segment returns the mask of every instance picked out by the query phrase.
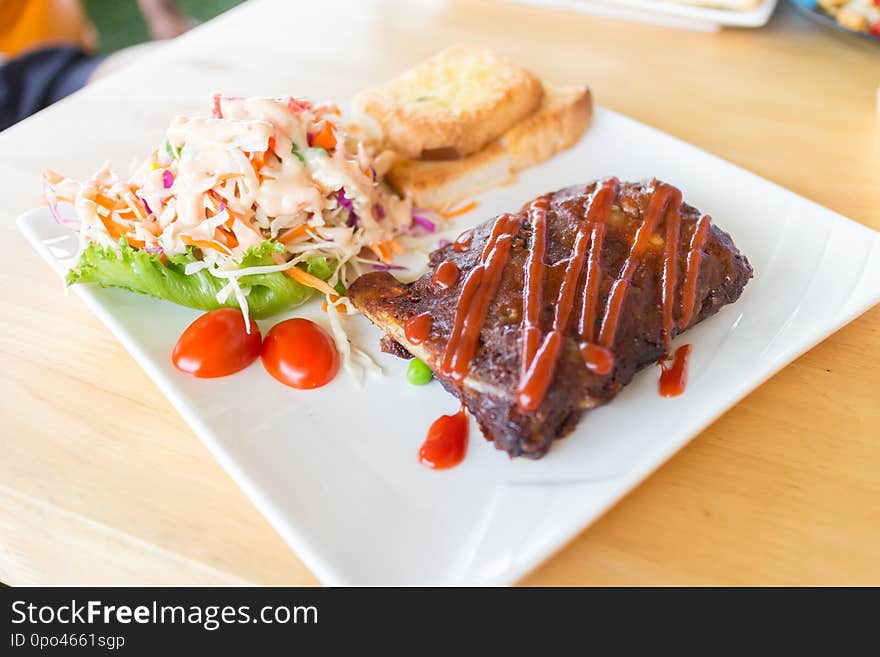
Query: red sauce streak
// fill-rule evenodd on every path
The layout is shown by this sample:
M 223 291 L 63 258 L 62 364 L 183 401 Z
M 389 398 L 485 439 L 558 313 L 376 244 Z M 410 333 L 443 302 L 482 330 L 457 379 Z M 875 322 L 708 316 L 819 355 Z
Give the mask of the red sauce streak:
M 544 398 L 554 375 L 563 340 L 563 334 L 568 323 L 576 292 L 575 287 L 585 260 L 587 244 L 586 232 L 583 225 L 576 236 L 572 255 L 567 263 L 556 301 L 552 326 L 529 366 L 525 376 L 520 382 L 517 399 L 520 408 L 527 411 L 535 410 Z
M 441 373 L 453 380 L 456 385 L 461 386 L 467 373 L 471 361 L 476 352 L 479 340 L 479 336 L 485 321 L 488 308 L 499 287 L 504 266 L 508 258 L 513 236 L 518 231 L 519 221 L 514 215 L 504 214 L 497 219 L 483 249 L 479 264 L 472 268 L 465 280 L 457 304 L 452 331 L 441 361 Z
M 679 208 L 680 202 L 671 204 L 668 210 L 666 218 L 666 235 L 665 242 L 661 291 L 662 311 L 662 334 L 666 352 L 670 352 L 671 346 L 672 332 L 674 323 L 673 314 L 678 268 L 678 251 L 679 247 L 681 218 Z
M 453 244 L 453 250 L 458 253 L 463 252 L 468 249 L 472 241 L 474 229 L 470 229 L 461 233 L 456 239 Z
M 640 265 L 648 249 L 650 237 L 658 220 L 670 207 L 676 212 L 681 203 L 681 191 L 667 184 L 661 184 L 654 191 L 643 221 L 636 233 L 631 249 L 618 277 L 612 285 L 600 331 L 599 344 L 607 348 L 613 347 L 619 320 L 627 293 L 633 276 Z
M 404 332 L 406 337 L 409 342 L 415 345 L 421 344 L 429 336 L 433 323 L 433 319 L 430 313 L 424 313 L 412 317 L 404 324 Z
M 535 410 L 540 404 L 543 399 L 555 373 L 555 366 L 561 350 L 563 334 L 557 330 L 551 330 L 544 339 L 527 371 L 526 376 L 521 380 L 517 393 L 517 403 L 520 408 L 527 411 Z
M 434 422 L 429 429 L 428 434 L 418 453 L 420 463 L 432 469 L 445 469 L 455 466 L 463 460 L 466 454 L 468 438 L 468 424 L 464 404 L 457 413 L 450 415 L 443 415 Z
M 525 379 L 529 367 L 538 349 L 542 336 L 540 325 L 540 315 L 543 302 L 543 286 L 545 270 L 544 260 L 546 249 L 546 214 L 549 207 L 550 196 L 543 196 L 531 203 L 528 210 L 529 221 L 532 227 L 532 238 L 525 266 L 523 297 L 523 333 L 521 379 Z
M 438 287 L 442 289 L 447 289 L 453 286 L 457 283 L 460 274 L 460 270 L 454 262 L 448 260 L 441 263 L 435 270 L 432 277 L 432 282 Z
M 671 365 L 664 360 L 659 363 L 662 371 L 659 382 L 659 394 L 664 397 L 674 397 L 682 394 L 685 389 L 687 381 L 688 361 L 692 348 L 689 343 L 678 348 L 673 357 Z
M 613 369 L 615 360 L 611 351 L 599 345 L 588 342 L 583 342 L 580 346 L 580 350 L 588 369 L 595 374 L 601 376 L 609 374 Z
M 711 218 L 704 214 L 699 221 L 692 235 L 686 260 L 686 269 L 684 285 L 682 293 L 681 314 L 678 325 L 681 330 L 687 328 L 691 322 L 695 306 L 697 286 L 700 265 L 702 261 L 702 249 L 706 241 L 711 223 Z
M 587 220 L 579 226 L 571 256 L 567 262 L 554 308 L 552 328 L 534 352 L 529 341 L 539 334 L 540 328 L 528 326 L 529 313 L 524 310 L 524 335 L 522 359 L 524 370 L 517 392 L 517 402 L 520 408 L 526 411 L 534 411 L 543 400 L 554 376 L 566 329 L 568 325 L 578 291 L 577 286 L 587 258 L 588 242 L 595 246 L 598 240 L 600 248 L 592 252 L 579 320 L 579 333 L 583 335 L 583 326 L 589 313 L 588 303 L 592 284 L 594 305 L 600 270 L 598 257 L 601 247 L 601 237 L 604 233 L 604 227 L 620 183 L 613 178 L 602 182 L 589 200 L 586 215 Z M 524 308 L 531 308 L 536 298 L 540 303 L 540 291 L 534 287 L 543 283 L 542 277 L 532 275 L 529 267 L 544 269 L 543 259 L 545 246 L 543 231 L 547 229 L 540 222 L 546 222 L 546 208 L 539 199 L 530 206 L 529 213 L 535 230 L 529 249 L 526 278 L 530 285 L 524 285 Z M 608 365 L 603 362 L 602 369 Z
M 579 316 L 578 333 L 586 342 L 593 342 L 597 312 L 599 286 L 601 281 L 601 253 L 604 239 L 606 223 L 614 201 L 619 193 L 619 181 L 614 177 L 603 182 L 590 203 L 587 214 L 587 218 L 592 227 L 590 253 L 588 261 L 584 293 Z

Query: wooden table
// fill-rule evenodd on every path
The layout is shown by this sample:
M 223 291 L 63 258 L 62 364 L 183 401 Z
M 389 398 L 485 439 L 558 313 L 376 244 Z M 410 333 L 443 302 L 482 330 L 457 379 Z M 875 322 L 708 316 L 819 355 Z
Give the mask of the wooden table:
M 222 17 L 0 136 L 0 287 L 3 303 L 0 318 L 0 581 L 12 584 L 87 583 L 263 583 L 310 584 L 316 581 L 241 493 L 125 351 L 29 248 L 14 226 L 14 216 L 38 203 L 40 171 L 47 165 L 74 177 L 87 177 L 108 154 L 123 167 L 159 140 L 170 115 L 204 111 L 210 91 L 345 98 L 456 41 L 484 44 L 506 53 L 546 78 L 562 83 L 588 81 L 599 102 L 702 147 L 876 229 L 880 229 L 880 129 L 873 102 L 880 76 L 880 48 L 817 29 L 782 5 L 767 29 L 695 33 L 495 2 L 278 3 L 253 3 Z M 597 584 L 880 583 L 880 308 L 874 308 L 777 375 L 738 405 L 563 551 L 526 579 L 525 584 Z M 261 37 L 267 21 L 289 24 L 289 39 L 272 41 Z

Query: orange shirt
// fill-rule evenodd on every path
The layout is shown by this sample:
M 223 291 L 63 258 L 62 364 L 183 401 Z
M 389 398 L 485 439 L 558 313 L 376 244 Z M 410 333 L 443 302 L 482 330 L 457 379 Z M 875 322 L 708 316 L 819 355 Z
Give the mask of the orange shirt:
M 88 19 L 79 0 L 0 0 L 0 54 L 8 58 L 38 48 L 53 45 L 70 45 L 81 48 L 89 52 L 94 50 L 97 44 L 97 34 L 94 27 Z

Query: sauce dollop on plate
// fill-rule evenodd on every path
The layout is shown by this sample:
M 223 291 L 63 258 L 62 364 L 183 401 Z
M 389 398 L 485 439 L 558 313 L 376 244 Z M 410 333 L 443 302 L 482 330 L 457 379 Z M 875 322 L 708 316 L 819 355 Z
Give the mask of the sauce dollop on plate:
M 432 469 L 447 469 L 459 464 L 464 458 L 467 450 L 468 434 L 468 422 L 464 405 L 454 414 L 441 416 L 431 426 L 425 441 L 419 451 L 419 459 L 420 463 Z

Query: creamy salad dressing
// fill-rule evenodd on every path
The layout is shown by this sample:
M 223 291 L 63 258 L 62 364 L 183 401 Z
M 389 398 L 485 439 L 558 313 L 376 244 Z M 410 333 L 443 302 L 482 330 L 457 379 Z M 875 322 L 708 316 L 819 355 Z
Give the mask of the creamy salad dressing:
M 176 117 L 170 124 L 163 143 L 128 181 L 118 178 L 106 165 L 87 182 L 80 184 L 53 174 L 47 177 L 60 199 L 72 202 L 76 209 L 83 246 L 91 242 L 112 246 L 124 238 L 131 246 L 171 256 L 190 250 L 213 271 L 239 270 L 238 261 L 248 249 L 268 239 L 280 239 L 286 252 L 280 264 L 291 266 L 320 254 L 337 266 L 330 284 L 349 284 L 365 262 L 386 260 L 384 246 L 412 225 L 411 203 L 392 194 L 376 176 L 387 167 L 360 144 L 348 141 L 336 122 L 340 111 L 331 105 L 316 106 L 294 99 L 218 97 L 215 101 L 214 117 Z M 329 129 L 331 142 L 312 143 L 316 134 Z

